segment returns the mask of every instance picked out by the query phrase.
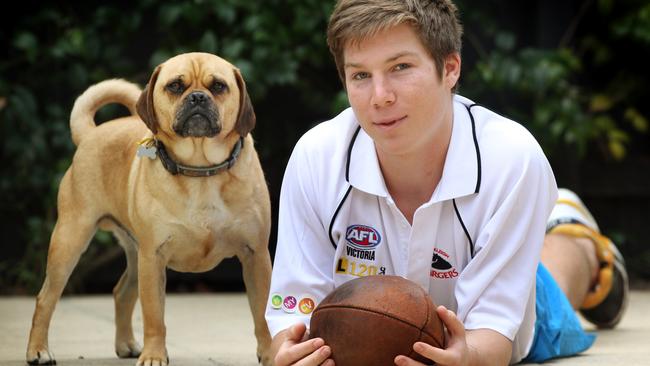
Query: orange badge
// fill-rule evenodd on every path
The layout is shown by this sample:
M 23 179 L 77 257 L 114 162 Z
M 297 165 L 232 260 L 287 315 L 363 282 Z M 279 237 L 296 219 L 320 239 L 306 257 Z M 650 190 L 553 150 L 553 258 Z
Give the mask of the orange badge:
M 307 297 L 300 299 L 299 305 L 299 309 L 301 313 L 305 314 L 309 314 L 314 310 L 315 306 L 315 302 L 311 298 Z

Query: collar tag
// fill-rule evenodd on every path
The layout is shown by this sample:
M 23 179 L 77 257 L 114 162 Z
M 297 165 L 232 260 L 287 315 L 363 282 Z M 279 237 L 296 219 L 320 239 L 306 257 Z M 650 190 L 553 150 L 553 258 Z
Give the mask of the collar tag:
M 155 140 L 150 137 L 141 140 L 138 144 L 137 152 L 136 156 L 141 158 L 146 157 L 152 160 L 155 160 L 157 156 L 157 149 L 155 145 Z

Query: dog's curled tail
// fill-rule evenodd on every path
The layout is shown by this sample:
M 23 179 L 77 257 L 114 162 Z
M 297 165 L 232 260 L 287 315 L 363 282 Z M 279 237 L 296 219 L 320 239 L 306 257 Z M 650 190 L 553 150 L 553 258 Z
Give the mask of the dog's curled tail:
M 94 118 L 97 111 L 103 106 L 114 103 L 118 103 L 127 107 L 132 115 L 136 115 L 136 103 L 142 91 L 138 86 L 123 79 L 112 79 L 100 82 L 90 87 L 77 98 L 72 109 L 70 120 L 70 124 L 72 139 L 75 145 L 78 145 L 85 135 L 96 126 Z

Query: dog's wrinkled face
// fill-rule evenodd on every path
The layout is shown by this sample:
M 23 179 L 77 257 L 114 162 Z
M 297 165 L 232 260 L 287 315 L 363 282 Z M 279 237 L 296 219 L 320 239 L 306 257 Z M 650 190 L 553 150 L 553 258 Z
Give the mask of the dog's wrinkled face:
M 190 92 L 181 100 L 180 105 L 176 112 L 176 116 L 172 124 L 173 130 L 182 137 L 212 137 L 216 135 L 221 131 L 222 125 L 220 119 L 219 111 L 212 97 L 216 96 L 227 91 L 227 85 L 222 81 L 215 79 L 211 82 L 210 90 L 213 94 L 209 96 L 206 92 L 198 90 Z M 177 80 L 172 81 L 164 87 L 172 95 L 182 95 L 187 88 L 184 84 L 182 76 L 179 76 Z
M 236 67 L 215 55 L 204 53 L 188 53 L 174 57 L 157 67 L 137 104 L 138 114 L 152 131 L 156 134 L 161 130 L 166 134 L 184 137 L 214 137 L 221 133 L 228 134 L 233 130 L 244 137 L 255 125 L 255 115 L 241 75 Z

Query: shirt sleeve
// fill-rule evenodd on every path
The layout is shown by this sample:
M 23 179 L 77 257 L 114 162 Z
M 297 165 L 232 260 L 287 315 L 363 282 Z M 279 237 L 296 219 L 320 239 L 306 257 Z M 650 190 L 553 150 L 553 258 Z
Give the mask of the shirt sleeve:
M 278 236 L 271 282 L 270 295 L 266 310 L 266 318 L 272 336 L 298 322 L 309 323 L 311 313 L 320 300 L 333 290 L 334 286 L 332 270 L 335 251 L 328 238 L 327 219 L 319 216 L 319 211 L 326 199 L 317 185 L 320 181 L 317 176 L 318 162 L 311 160 L 308 151 L 309 141 L 303 138 L 297 144 L 288 163 L 283 180 L 280 198 L 278 225 Z
M 540 147 L 531 136 L 511 148 L 498 147 L 492 151 L 488 151 L 488 157 L 503 162 L 499 166 L 498 173 L 488 174 L 480 193 L 488 203 L 481 208 L 486 211 L 475 240 L 476 253 L 462 272 L 455 290 L 458 306 L 458 315 L 467 329 L 485 328 L 495 330 L 513 341 L 521 325 L 534 290 L 535 277 L 545 233 L 546 222 L 557 196 L 557 188 L 552 171 Z

